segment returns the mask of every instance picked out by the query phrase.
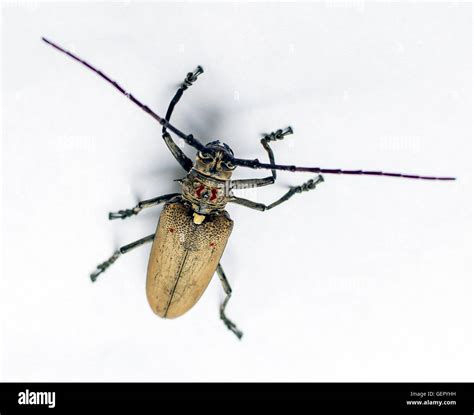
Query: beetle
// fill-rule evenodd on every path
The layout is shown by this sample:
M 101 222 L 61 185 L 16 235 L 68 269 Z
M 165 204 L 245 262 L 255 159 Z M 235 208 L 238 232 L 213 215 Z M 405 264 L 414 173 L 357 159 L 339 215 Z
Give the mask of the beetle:
M 267 211 L 288 200 L 296 194 L 311 190 L 324 181 L 322 174 L 338 174 L 383 176 L 415 179 L 451 181 L 455 177 L 438 177 L 376 171 L 332 169 L 276 164 L 270 142 L 283 139 L 294 132 L 290 127 L 265 135 L 261 143 L 268 155 L 269 163 L 262 163 L 257 159 L 251 160 L 236 158 L 231 148 L 226 144 L 216 140 L 203 144 L 191 134 L 185 134 L 170 123 L 172 112 L 184 93 L 204 71 L 201 66 L 188 73 L 170 103 L 164 119 L 102 72 L 72 53 L 43 37 L 44 42 L 90 69 L 114 87 L 162 125 L 162 137 L 174 157 L 187 173 L 181 180 L 181 192 L 168 194 L 140 202 L 133 208 L 109 213 L 110 220 L 127 218 L 138 214 L 144 209 L 164 203 L 156 231 L 152 234 L 120 248 L 109 258 L 98 266 L 90 276 L 93 282 L 122 255 L 141 245 L 152 242 L 147 272 L 146 290 L 148 302 L 154 313 L 163 318 L 177 318 L 194 306 L 204 292 L 215 272 L 220 279 L 226 296 L 220 307 L 220 317 L 228 328 L 240 339 L 243 334 L 226 315 L 225 310 L 232 293 L 231 287 L 219 261 L 232 231 L 233 222 L 224 207 L 230 202 L 261 211 Z M 276 170 L 314 173 L 319 175 L 299 186 L 293 187 L 278 200 L 268 205 L 234 196 L 232 189 L 267 186 L 276 182 Z M 238 180 L 232 180 L 233 171 L 238 167 L 272 170 L 269 177 Z M 198 151 L 193 163 L 173 140 L 169 130 Z

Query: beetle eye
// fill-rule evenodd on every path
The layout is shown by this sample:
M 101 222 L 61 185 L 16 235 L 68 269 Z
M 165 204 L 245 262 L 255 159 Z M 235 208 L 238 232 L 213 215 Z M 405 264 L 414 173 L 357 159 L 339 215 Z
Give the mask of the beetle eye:
M 199 152 L 198 155 L 200 159 L 206 163 L 210 162 L 213 158 L 211 154 L 207 153 L 205 153 Z
M 225 168 L 229 170 L 231 170 L 235 169 L 235 166 L 231 163 L 233 162 L 227 161 L 222 163 Z

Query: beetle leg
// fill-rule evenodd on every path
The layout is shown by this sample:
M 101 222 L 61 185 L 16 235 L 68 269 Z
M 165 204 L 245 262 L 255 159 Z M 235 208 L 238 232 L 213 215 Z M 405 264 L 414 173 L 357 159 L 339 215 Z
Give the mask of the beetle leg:
M 141 211 L 141 209 L 137 207 L 135 207 L 131 209 L 120 210 L 117 212 L 109 212 L 109 220 L 120 219 L 124 219 L 131 216 L 136 215 Z
M 146 243 L 154 240 L 155 234 L 152 234 L 122 247 L 113 253 L 111 257 L 102 263 L 98 265 L 96 271 L 90 274 L 90 279 L 91 277 L 92 282 L 95 282 L 98 276 L 102 273 L 114 263 L 121 255 L 126 253 L 133 249 Z
M 224 290 L 226 294 L 226 298 L 220 307 L 220 317 L 229 330 L 230 330 L 236 335 L 239 340 L 242 338 L 243 334 L 232 321 L 228 319 L 225 313 L 225 309 L 230 298 L 232 293 L 232 290 L 222 267 L 220 262 L 217 267 L 217 273 L 222 284 Z
M 232 180 L 231 183 L 231 189 L 244 189 L 256 187 L 260 187 L 269 185 L 274 184 L 275 180 L 272 176 L 271 176 L 263 178 L 247 179 Z
M 271 176 L 263 178 L 235 180 L 231 181 L 231 188 L 234 189 L 242 189 L 254 187 L 258 187 L 270 185 L 274 183 L 277 177 L 276 170 L 271 170 L 272 174 Z M 275 160 L 273 151 L 268 143 L 271 141 L 282 140 L 288 135 L 293 134 L 293 130 L 291 126 L 287 127 L 288 128 L 278 130 L 269 134 L 265 134 L 261 141 L 262 145 L 268 154 L 270 164 L 275 164 Z
M 268 154 L 270 160 L 270 164 L 275 164 L 274 155 L 272 150 L 270 147 L 269 142 L 272 141 L 281 140 L 285 138 L 285 136 L 293 134 L 293 130 L 291 126 L 286 127 L 288 128 L 278 130 L 269 134 L 265 134 L 261 141 L 262 146 L 264 147 Z M 277 175 L 275 170 L 271 170 L 273 179 L 276 180 Z
M 120 250 L 116 250 L 111 257 L 102 263 L 98 265 L 96 271 L 90 274 L 91 281 L 94 282 L 96 281 L 97 277 L 115 262 L 121 254 Z
M 165 121 L 169 121 L 175 106 L 179 101 L 184 92 L 188 87 L 192 86 L 193 82 L 197 80 L 198 76 L 204 72 L 202 66 L 197 66 L 194 72 L 189 72 L 183 82 L 180 86 L 170 103 L 165 117 Z M 179 146 L 175 143 L 170 135 L 167 131 L 165 125 L 162 130 L 162 136 L 169 149 L 173 155 L 182 167 L 187 171 L 191 170 L 193 163 L 184 153 Z
M 233 197 L 230 201 L 231 202 L 245 206 L 256 210 L 263 211 L 269 210 L 288 200 L 296 194 L 315 189 L 318 184 L 324 181 L 323 176 L 319 175 L 315 179 L 311 179 L 303 184 L 299 186 L 291 187 L 290 190 L 279 199 L 269 205 L 252 201 L 244 198 Z
M 174 197 L 179 196 L 179 193 L 168 194 L 164 195 L 151 199 L 139 202 L 134 208 L 130 209 L 120 210 L 117 212 L 109 212 L 109 220 L 120 219 L 124 219 L 138 214 L 142 209 L 152 207 L 164 202 L 168 201 Z

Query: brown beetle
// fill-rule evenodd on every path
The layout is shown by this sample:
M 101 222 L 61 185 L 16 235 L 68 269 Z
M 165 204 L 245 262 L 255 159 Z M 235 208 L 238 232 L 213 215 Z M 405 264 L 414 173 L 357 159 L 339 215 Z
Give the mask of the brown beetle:
M 233 227 L 233 223 L 225 209 L 227 202 L 235 203 L 261 211 L 269 210 L 287 200 L 296 194 L 313 189 L 324 180 L 321 174 L 299 186 L 293 187 L 274 203 L 267 205 L 236 197 L 232 193 L 232 189 L 264 186 L 274 184 L 277 170 L 318 173 L 383 176 L 430 180 L 456 180 L 452 177 L 437 177 L 375 171 L 330 169 L 276 164 L 269 142 L 283 139 L 293 132 L 291 127 L 267 135 L 260 141 L 269 156 L 269 163 L 261 163 L 258 159 L 250 160 L 235 158 L 232 150 L 225 144 L 215 140 L 205 145 L 191 135 L 187 135 L 169 123 L 174 108 L 183 94 L 204 71 L 199 65 L 194 72 L 189 72 L 169 105 L 165 118 L 159 116 L 103 73 L 75 55 L 42 37 L 45 42 L 89 68 L 104 79 L 155 119 L 163 126 L 163 138 L 170 151 L 187 173 L 186 177 L 180 181 L 182 185 L 181 193 L 175 193 L 140 202 L 136 207 L 109 214 L 109 219 L 123 219 L 138 214 L 142 209 L 165 203 L 159 221 L 156 232 L 119 249 L 106 261 L 100 264 L 90 277 L 93 281 L 123 254 L 138 246 L 153 241 L 148 267 L 146 289 L 149 304 L 156 314 L 164 318 L 175 318 L 185 313 L 197 302 L 207 287 L 216 271 L 227 295 L 220 308 L 220 317 L 229 329 L 240 339 L 243 333 L 226 317 L 225 308 L 231 296 L 231 288 L 219 262 Z M 232 172 L 237 166 L 271 170 L 271 176 L 255 179 L 231 180 Z M 194 164 L 173 140 L 168 130 L 180 137 L 184 142 L 198 150 Z

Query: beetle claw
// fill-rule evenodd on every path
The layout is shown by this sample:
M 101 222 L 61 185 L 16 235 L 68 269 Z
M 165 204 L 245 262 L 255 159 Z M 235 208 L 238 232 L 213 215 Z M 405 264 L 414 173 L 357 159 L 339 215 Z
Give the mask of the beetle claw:
M 90 274 L 90 278 L 92 282 L 95 282 L 100 274 L 105 271 L 104 270 L 103 268 L 98 268 L 98 270 Z

